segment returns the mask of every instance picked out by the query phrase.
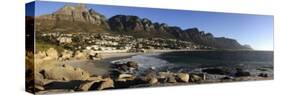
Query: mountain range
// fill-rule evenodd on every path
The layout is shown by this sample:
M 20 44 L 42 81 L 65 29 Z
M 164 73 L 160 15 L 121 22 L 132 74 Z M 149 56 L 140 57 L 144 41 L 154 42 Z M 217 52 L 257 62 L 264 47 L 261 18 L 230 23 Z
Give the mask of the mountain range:
M 176 26 L 170 26 L 164 23 L 153 22 L 146 18 L 141 18 L 137 16 L 129 15 L 116 15 L 107 19 L 105 16 L 97 12 L 93 9 L 89 9 L 84 5 L 80 4 L 75 6 L 66 5 L 53 13 L 39 16 L 35 16 L 35 24 L 36 32 L 44 32 L 42 33 L 51 32 L 74 33 L 113 33 L 131 35 L 137 37 L 147 37 L 174 38 L 182 40 L 190 41 L 194 43 L 212 47 L 220 49 L 251 49 L 250 45 L 242 45 L 234 39 L 227 38 L 223 37 L 214 37 L 213 34 L 202 31 L 197 28 L 182 29 Z

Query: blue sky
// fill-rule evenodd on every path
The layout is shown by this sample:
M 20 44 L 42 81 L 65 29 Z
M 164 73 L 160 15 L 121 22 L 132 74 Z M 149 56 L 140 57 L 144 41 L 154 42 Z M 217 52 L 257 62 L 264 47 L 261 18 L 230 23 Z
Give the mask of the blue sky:
M 178 26 L 184 29 L 196 27 L 203 31 L 212 33 L 215 37 L 226 37 L 236 39 L 239 43 L 243 44 L 247 44 L 251 45 L 254 49 L 259 50 L 273 50 L 273 24 L 274 20 L 273 16 L 267 15 L 261 15 L 241 14 L 225 13 L 205 12 L 182 10 L 171 10 L 163 9 L 147 8 L 131 7 L 117 6 L 95 5 L 97 4 L 92 5 L 88 4 L 87 7 L 92 8 L 98 12 L 104 15 L 108 18 L 118 14 L 129 15 L 134 15 L 138 16 L 142 18 L 147 18 L 155 22 L 166 23 L 172 26 Z M 45 14 L 49 14 L 57 10 L 65 5 L 66 3 L 52 2 L 40 1 L 36 1 L 36 7 L 35 14 L 36 16 Z M 27 16 L 32 14 L 27 12 Z M 76 5 L 68 3 L 67 4 L 72 5 Z M 31 9 L 30 7 L 26 9 Z

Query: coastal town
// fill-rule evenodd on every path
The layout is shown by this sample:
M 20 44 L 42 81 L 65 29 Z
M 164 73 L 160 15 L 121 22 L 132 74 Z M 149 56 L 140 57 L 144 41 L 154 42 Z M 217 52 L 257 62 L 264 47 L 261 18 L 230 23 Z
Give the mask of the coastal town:
M 200 45 L 187 41 L 175 39 L 153 38 L 134 38 L 133 36 L 123 35 L 116 35 L 107 33 L 93 34 L 72 34 L 52 33 L 43 33 L 38 35 L 39 38 L 45 41 L 48 41 L 55 44 L 63 47 L 67 49 L 72 50 L 86 51 L 94 53 L 104 53 L 125 52 L 146 52 L 156 50 L 154 51 L 161 50 L 184 50 L 205 49 L 212 49 L 211 47 Z

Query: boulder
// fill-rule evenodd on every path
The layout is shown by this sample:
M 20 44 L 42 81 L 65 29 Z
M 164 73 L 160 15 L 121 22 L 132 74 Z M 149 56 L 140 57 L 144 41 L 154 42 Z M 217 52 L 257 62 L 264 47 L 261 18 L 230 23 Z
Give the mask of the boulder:
M 158 83 L 158 79 L 154 77 L 152 78 L 150 78 L 149 83 L 151 85 Z
M 44 71 L 41 70 L 40 72 L 42 72 L 42 73 L 45 78 L 45 79 L 56 80 L 62 80 L 66 81 L 73 80 L 85 80 L 89 78 L 90 76 L 91 75 L 87 72 L 79 68 L 75 68 L 71 66 L 63 64 L 64 65 L 58 66 L 54 66 L 44 69 Z M 51 66 L 50 64 L 49 66 Z
M 121 66 L 120 64 L 120 68 L 119 66 L 120 70 L 126 71 L 125 72 L 129 70 L 129 69 L 128 65 L 122 64 Z
M 101 60 L 102 58 L 101 54 L 99 53 L 93 53 L 95 54 L 90 54 L 89 57 L 90 59 L 95 60 Z
M 262 77 L 266 77 L 264 78 L 268 77 L 268 74 L 264 73 L 261 73 L 257 76 Z
M 40 91 L 45 90 L 45 88 L 44 87 L 39 85 L 36 85 L 34 86 L 35 90 Z
M 103 80 L 102 76 L 93 76 L 95 77 L 92 76 L 86 80 L 91 81 L 102 81 Z
M 117 81 L 121 81 L 134 80 L 135 78 L 136 77 L 130 74 L 120 74 L 117 80 Z
M 189 74 L 185 73 L 179 73 L 177 74 L 176 74 L 178 81 L 182 82 L 186 82 L 186 84 L 189 80 Z
M 48 59 L 52 59 L 56 60 L 58 58 L 58 54 L 57 50 L 53 48 L 49 48 L 46 52 L 46 54 L 48 58 Z
M 86 91 L 90 90 L 90 89 L 93 85 L 94 84 L 98 82 L 99 81 L 88 81 L 84 83 L 83 83 L 79 86 L 78 90 L 82 91 Z
M 224 75 L 226 75 L 230 73 L 230 72 L 227 71 L 227 70 L 219 68 L 208 68 L 201 71 L 209 74 L 211 74 Z
M 170 76 L 167 78 L 167 82 L 170 83 L 177 83 L 177 81 L 175 77 L 174 76 Z
M 232 77 L 226 76 L 222 78 L 220 79 L 222 80 L 232 80 L 234 78 Z
M 195 74 L 191 74 L 190 78 L 190 82 L 198 82 L 202 80 L 203 80 L 203 78 Z
M 250 73 L 250 72 L 245 71 L 242 69 L 238 68 L 236 69 L 237 71 L 235 74 L 236 77 L 244 77 L 252 75 Z
M 78 51 L 76 51 L 74 55 L 74 59 L 79 60 L 84 60 L 88 58 L 86 53 Z
M 46 57 L 47 56 L 45 51 L 40 51 L 38 52 L 34 55 L 36 59 L 42 59 Z
M 98 90 L 108 89 L 109 88 L 113 88 L 114 87 L 114 83 L 112 79 L 110 78 L 105 78 L 101 83 L 101 84 L 98 88 Z
M 73 52 L 72 51 L 64 50 L 61 54 L 61 60 L 68 60 L 72 58 L 73 54 Z
M 158 74 L 159 78 L 165 78 L 169 76 L 173 76 L 174 74 L 175 73 L 167 72 L 159 72 Z
M 138 68 L 138 63 L 134 61 L 128 61 L 127 64 L 128 67 L 137 68 Z

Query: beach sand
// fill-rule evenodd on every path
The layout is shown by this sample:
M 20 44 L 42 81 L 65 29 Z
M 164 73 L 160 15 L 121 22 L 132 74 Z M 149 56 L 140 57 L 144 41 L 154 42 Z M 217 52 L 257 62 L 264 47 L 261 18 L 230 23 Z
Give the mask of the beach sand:
M 144 53 L 101 53 L 102 59 L 100 60 L 71 60 L 62 62 L 62 64 L 66 64 L 70 65 L 74 67 L 77 67 L 89 72 L 92 75 L 107 75 L 111 69 L 110 66 L 110 62 L 116 60 L 120 59 L 129 58 L 135 55 L 142 54 Z

